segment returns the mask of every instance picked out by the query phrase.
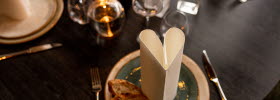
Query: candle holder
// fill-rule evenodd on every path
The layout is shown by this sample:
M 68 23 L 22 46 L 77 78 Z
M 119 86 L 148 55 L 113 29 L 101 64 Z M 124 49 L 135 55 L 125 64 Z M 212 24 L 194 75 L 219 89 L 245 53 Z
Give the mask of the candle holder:
M 98 32 L 98 36 L 100 37 L 107 38 L 112 38 L 117 36 L 120 32 L 123 26 L 125 19 L 125 15 L 123 6 L 122 6 L 118 0 L 93 0 L 95 1 L 89 0 L 68 0 L 68 9 L 70 18 L 75 22 L 76 22 L 82 25 L 90 23 L 93 28 Z
M 101 37 L 108 38 L 112 38 L 118 35 L 120 32 L 123 26 L 123 24 L 125 20 L 125 16 L 124 9 L 120 3 L 116 0 L 95 0 L 97 1 L 93 1 L 89 7 L 88 14 L 88 15 L 90 19 L 91 26 L 96 29 L 96 30 Z

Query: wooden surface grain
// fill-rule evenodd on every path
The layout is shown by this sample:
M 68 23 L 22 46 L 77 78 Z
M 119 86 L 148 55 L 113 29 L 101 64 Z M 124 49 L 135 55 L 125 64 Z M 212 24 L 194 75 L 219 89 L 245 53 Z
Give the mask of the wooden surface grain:
M 201 59 L 202 50 L 206 49 L 219 78 L 225 93 L 229 100 L 259 100 L 264 98 L 272 89 L 280 79 L 280 52 L 280 5 L 280 0 L 250 0 L 249 2 L 241 4 L 234 0 L 203 0 L 197 16 L 190 16 L 190 33 L 187 37 L 184 53 L 197 62 L 204 72 Z M 63 47 L 35 54 L 21 56 L 14 58 L 0 61 L 0 100 L 92 100 L 94 98 L 90 90 L 90 83 L 89 68 L 94 66 L 100 68 L 103 84 L 105 84 L 106 79 L 112 67 L 120 58 L 133 51 L 139 49 L 139 45 L 136 40 L 137 36 L 142 29 L 145 22 L 144 18 L 134 13 L 131 7 L 131 1 L 124 0 L 120 0 L 124 6 L 126 11 L 126 22 L 124 28 L 119 37 L 111 41 L 107 41 L 105 45 L 97 45 L 96 31 L 88 25 L 80 25 L 70 20 L 66 7 L 61 18 L 55 27 L 42 37 L 26 43 L 14 45 L 0 45 L 0 54 L 8 53 L 28 48 L 36 45 L 54 42 L 60 42 L 64 44 Z M 210 89 L 211 100 L 216 100 L 220 99 L 217 91 L 212 83 L 209 83 Z M 151 18 L 151 28 L 157 31 L 159 28 L 161 18 Z M 102 91 L 101 100 L 104 99 Z

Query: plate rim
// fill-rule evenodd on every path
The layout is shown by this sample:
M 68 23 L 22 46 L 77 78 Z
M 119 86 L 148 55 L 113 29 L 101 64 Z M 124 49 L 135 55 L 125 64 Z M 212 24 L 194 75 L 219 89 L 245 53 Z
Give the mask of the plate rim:
M 47 22 L 45 26 L 44 26 L 36 32 L 29 35 L 30 36 L 25 36 L 21 38 L 7 38 L 9 39 L 4 38 L 0 38 L 0 44 L 18 44 L 27 42 L 35 39 L 38 38 L 46 33 L 52 28 L 54 27 L 60 18 L 62 14 L 64 7 L 64 5 L 63 0 L 55 0 L 57 5 L 57 7 L 55 13 L 51 19 L 50 17 L 50 21 Z
M 195 77 L 198 88 L 198 100 L 210 100 L 210 94 L 209 87 L 208 83 L 204 74 L 200 68 L 192 59 L 185 55 L 183 55 L 182 58 L 182 63 L 189 66 L 186 66 L 192 73 Z M 114 79 L 120 70 L 123 66 L 124 65 L 128 63 L 128 61 L 129 61 L 139 56 L 140 54 L 140 50 L 135 50 L 137 51 L 134 51 L 121 58 L 114 66 L 110 72 L 106 80 L 104 93 L 105 99 L 105 100 L 109 100 L 111 95 L 110 94 L 108 88 L 108 81 Z M 192 72 L 196 71 L 196 73 L 194 73 Z

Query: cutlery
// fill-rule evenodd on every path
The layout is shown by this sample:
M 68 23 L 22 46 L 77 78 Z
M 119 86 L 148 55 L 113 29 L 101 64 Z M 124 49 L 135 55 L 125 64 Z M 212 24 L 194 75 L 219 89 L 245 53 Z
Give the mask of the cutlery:
M 37 53 L 38 52 L 47 50 L 58 47 L 62 46 L 62 44 L 60 43 L 51 43 L 49 44 L 45 44 L 37 46 L 32 47 L 28 49 L 12 53 L 11 53 L 0 55 L 0 61 L 6 59 L 17 56 L 27 54 Z
M 96 100 L 99 100 L 99 93 L 102 89 L 101 82 L 98 69 L 96 66 L 95 68 L 91 68 L 90 70 L 91 82 L 92 92 L 95 92 L 96 96 Z
M 224 93 L 219 82 L 218 78 L 214 69 L 212 65 L 206 52 L 206 50 L 203 50 L 202 60 L 208 76 L 211 82 L 212 80 L 213 84 L 214 82 L 219 91 L 220 97 L 221 95 L 222 100 L 227 100 L 227 98 L 226 98 Z

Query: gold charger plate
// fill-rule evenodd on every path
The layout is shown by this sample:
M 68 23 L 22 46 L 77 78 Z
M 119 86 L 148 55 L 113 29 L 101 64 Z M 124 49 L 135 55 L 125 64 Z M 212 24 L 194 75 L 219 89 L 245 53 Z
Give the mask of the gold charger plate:
M 210 96 L 208 83 L 204 74 L 196 63 L 191 59 L 187 56 L 185 54 L 182 58 L 182 64 L 179 81 L 177 95 L 174 100 L 210 100 Z M 140 50 L 137 50 L 127 55 L 121 59 L 115 65 L 111 71 L 107 79 L 104 92 L 105 94 L 105 100 L 110 100 L 111 98 L 111 94 L 108 89 L 108 82 L 109 80 L 118 79 L 124 79 L 129 81 L 133 83 L 138 86 L 140 86 L 140 82 L 139 81 L 141 75 L 140 70 L 141 70 L 140 63 L 140 57 L 139 59 L 140 54 Z
M 16 38 L 1 38 L 0 36 L 0 44 L 17 44 L 27 42 L 35 39 L 43 35 L 53 27 L 54 27 L 54 26 L 58 21 L 61 16 L 61 15 L 63 11 L 64 5 L 63 0 L 55 0 L 56 2 L 56 9 L 54 13 L 55 13 L 54 15 L 44 26 L 33 33 L 27 36 Z

